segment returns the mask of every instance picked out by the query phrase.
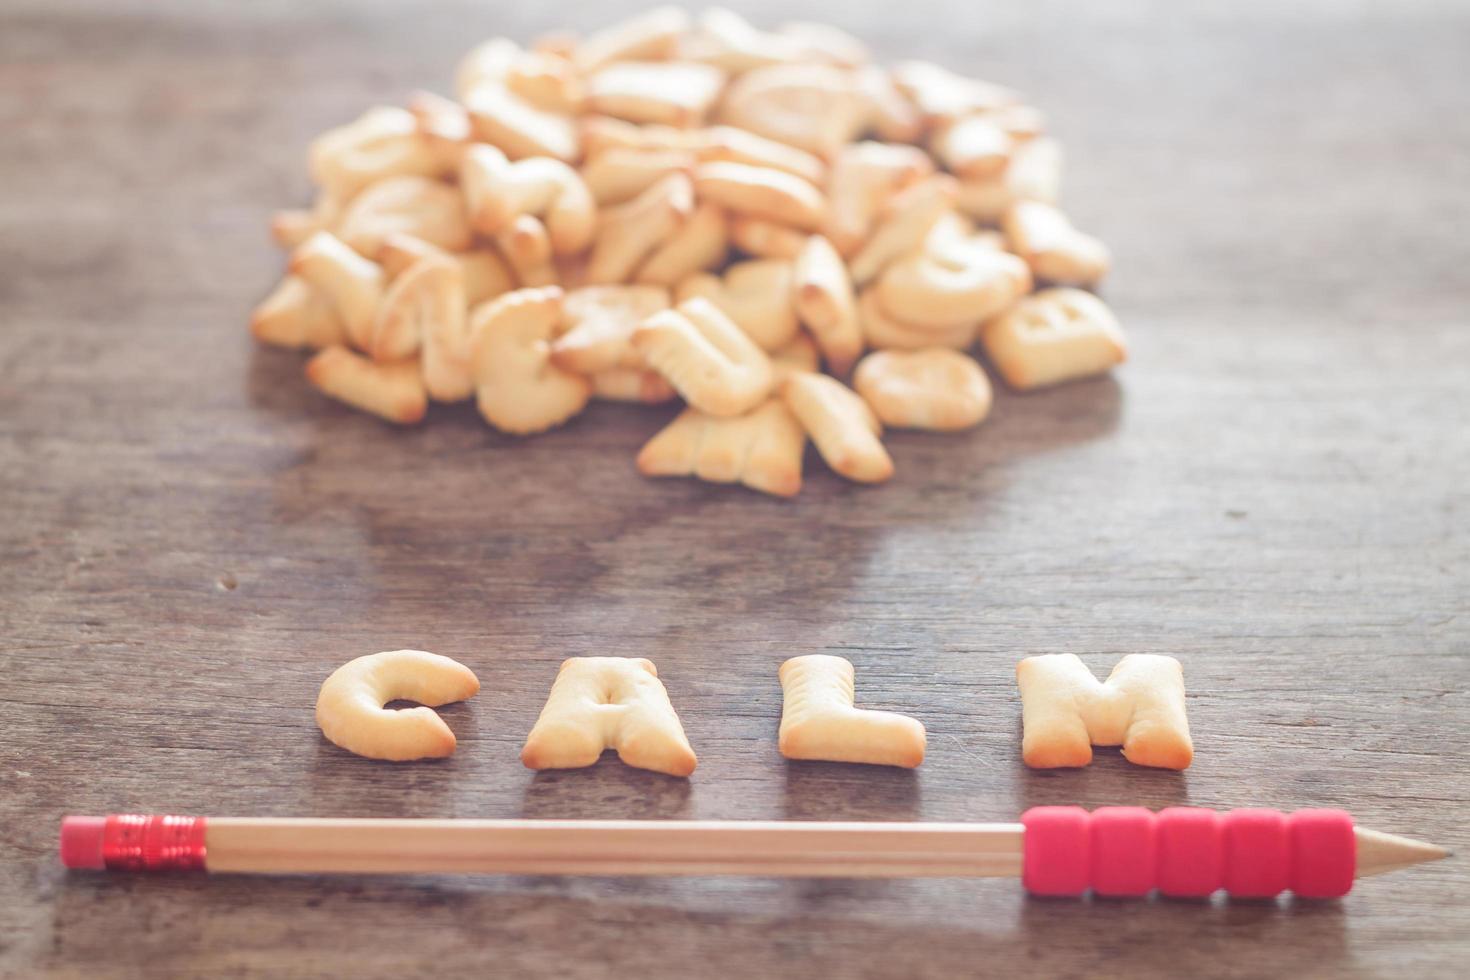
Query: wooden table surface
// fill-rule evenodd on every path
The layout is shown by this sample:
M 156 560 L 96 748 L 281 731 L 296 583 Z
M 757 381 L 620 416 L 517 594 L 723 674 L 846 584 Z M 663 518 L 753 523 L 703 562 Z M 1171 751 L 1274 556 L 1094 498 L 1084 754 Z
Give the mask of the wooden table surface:
M 483 36 L 603 22 L 622 4 L 223 4 L 9 1 L 0 27 L 0 976 L 248 975 L 748 976 L 1461 975 L 1470 945 L 1464 858 L 1368 882 L 1340 904 L 1042 902 L 998 881 L 155 878 L 63 873 L 53 851 L 63 813 L 163 811 L 244 815 L 1007 820 L 1036 803 L 1345 806 L 1367 825 L 1469 848 L 1470 735 L 1470 371 L 1470 10 L 1463 4 L 1236 4 L 1209 10 L 1159 3 L 818 5 L 890 56 L 924 56 L 1023 88 L 1048 112 L 1068 151 L 1067 205 L 1116 251 L 1108 292 L 1136 353 L 1117 376 L 1023 397 L 1002 394 L 984 426 L 962 436 L 893 435 L 898 477 L 878 489 L 839 482 L 810 454 L 806 491 L 793 503 L 694 482 L 639 479 L 632 456 L 669 412 L 600 406 L 554 434 L 523 442 L 494 435 L 466 405 L 402 432 L 322 399 L 303 383 L 300 356 L 252 346 L 244 321 L 283 263 L 264 232 L 272 208 L 306 200 L 302 147 L 315 132 L 418 87 L 446 88 L 456 55 Z M 1198 759 L 1185 774 L 1139 769 L 1108 750 L 1081 771 L 1030 773 L 1021 766 L 1014 662 L 1028 653 L 1075 652 L 1101 673 L 1133 651 L 1172 653 L 1184 663 Z M 563 656 L 644 655 L 656 661 L 701 762 L 688 783 L 603 762 L 590 770 L 532 775 L 517 754 Z M 311 715 L 317 685 L 342 660 L 397 646 L 427 648 L 466 662 L 485 683 L 477 699 L 443 711 L 461 742 L 451 761 L 397 767 L 352 757 L 322 741 Z M 930 756 L 918 772 L 782 761 L 776 750 L 781 660 L 823 650 L 855 661 L 862 703 L 913 713 L 929 727 Z M 769 2 L 748 11 L 766 24 L 802 5 Z

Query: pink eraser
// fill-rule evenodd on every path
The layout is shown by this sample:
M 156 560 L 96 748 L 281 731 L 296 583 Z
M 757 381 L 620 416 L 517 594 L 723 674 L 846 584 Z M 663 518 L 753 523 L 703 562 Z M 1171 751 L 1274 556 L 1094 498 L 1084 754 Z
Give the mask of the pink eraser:
M 63 818 L 60 834 L 59 851 L 62 864 L 69 869 L 105 869 L 103 847 L 106 818 L 91 816 L 68 816 Z

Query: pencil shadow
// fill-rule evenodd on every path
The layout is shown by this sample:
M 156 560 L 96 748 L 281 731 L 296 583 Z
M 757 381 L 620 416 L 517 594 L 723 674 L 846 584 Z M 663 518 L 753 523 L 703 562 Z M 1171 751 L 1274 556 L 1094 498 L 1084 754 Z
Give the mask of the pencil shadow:
M 745 951 L 744 972 L 756 976 L 789 974 L 794 950 L 805 972 L 818 972 L 834 948 L 847 950 L 843 963 L 864 962 L 873 976 L 930 975 L 972 975 L 980 964 L 1029 964 L 1028 973 L 1040 976 L 1182 975 L 1249 942 L 1278 975 L 1337 976 L 1354 973 L 1342 903 L 1067 899 L 1024 898 L 999 882 L 868 880 L 710 880 L 483 876 L 250 876 L 55 874 L 48 883 L 57 897 L 42 948 L 68 963 L 106 964 L 124 947 L 132 960 L 146 956 L 161 975 L 201 975 L 223 958 L 267 972 L 282 965 L 281 949 L 309 937 L 301 963 L 332 963 L 333 973 L 371 973 L 384 959 L 402 955 L 407 921 L 439 969 L 453 975 L 483 966 L 484 949 L 505 950 L 519 963 L 638 968 L 641 951 L 715 946 Z M 162 928 L 202 907 L 230 917 L 231 929 Z M 300 930 L 302 916 L 332 929 L 330 945 Z M 1161 937 L 1186 937 L 1187 949 L 1161 943 Z M 1231 972 L 1228 960 L 1205 972 Z
M 1109 935 L 1109 946 L 1121 950 L 1137 945 L 1147 947 L 1160 935 L 1190 935 L 1192 942 L 1215 948 L 1249 934 L 1253 942 L 1263 945 L 1289 944 L 1312 951 L 1324 976 L 1350 957 L 1346 940 L 1347 917 L 1341 901 L 1296 900 L 1288 896 L 1259 900 L 1233 900 L 1221 894 L 1201 899 L 1175 899 L 1154 895 L 1145 898 L 1129 899 L 1090 897 L 1079 899 L 1028 896 L 1022 900 L 1018 931 L 1033 943 L 1063 940 L 1084 930 L 1092 935 Z

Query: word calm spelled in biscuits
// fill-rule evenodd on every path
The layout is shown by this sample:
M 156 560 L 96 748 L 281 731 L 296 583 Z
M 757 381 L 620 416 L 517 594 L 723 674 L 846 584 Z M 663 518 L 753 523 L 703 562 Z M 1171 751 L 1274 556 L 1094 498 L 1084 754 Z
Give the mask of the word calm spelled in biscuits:
M 320 392 L 397 424 L 419 424 L 434 403 L 474 401 L 486 423 L 523 437 L 565 424 L 599 400 L 686 406 L 635 458 L 640 473 L 734 483 L 784 498 L 799 493 L 808 438 L 831 470 L 856 483 L 886 482 L 896 470 L 883 440 L 888 429 L 964 430 L 983 422 L 993 401 L 989 377 L 971 352 L 976 344 L 1009 387 L 1027 390 L 1106 372 L 1127 356 L 1114 314 L 1090 291 L 1109 270 L 1109 250 L 1058 210 L 1061 147 L 1017 92 L 921 61 L 876 65 L 862 42 L 832 27 L 798 22 L 765 31 L 720 8 L 698 16 L 665 6 L 579 38 L 562 32 L 523 47 L 500 37 L 475 47 L 457 66 L 453 98 L 419 93 L 404 107 L 378 106 L 311 142 L 306 165 L 318 193 L 310 208 L 278 212 L 271 233 L 290 256 L 286 278 L 253 312 L 251 331 L 263 343 L 317 350 L 305 373 Z
M 1091 745 L 1122 745 L 1124 757 L 1141 766 L 1187 769 L 1194 757 L 1185 713 L 1182 669 L 1175 658 L 1153 655 L 1127 655 L 1103 684 L 1073 654 L 1025 658 L 1016 669 L 1023 705 L 1023 762 L 1034 768 L 1079 767 L 1092 761 Z M 654 663 L 644 658 L 578 657 L 563 661 L 545 704 L 520 753 L 525 767 L 538 770 L 587 767 L 611 749 L 627 765 L 686 778 L 698 762 Z M 451 659 L 422 651 L 402 650 L 360 657 L 337 669 L 321 687 L 316 718 L 324 736 L 340 747 L 369 758 L 398 761 L 448 756 L 455 751 L 455 737 L 430 707 L 468 698 L 480 689 L 474 673 Z M 785 661 L 777 672 L 784 696 L 777 743 L 784 758 L 917 768 L 926 756 L 926 730 L 920 722 L 906 715 L 856 706 L 855 667 L 843 657 L 809 654 Z M 389 711 L 383 706 L 396 699 L 417 701 L 428 707 Z

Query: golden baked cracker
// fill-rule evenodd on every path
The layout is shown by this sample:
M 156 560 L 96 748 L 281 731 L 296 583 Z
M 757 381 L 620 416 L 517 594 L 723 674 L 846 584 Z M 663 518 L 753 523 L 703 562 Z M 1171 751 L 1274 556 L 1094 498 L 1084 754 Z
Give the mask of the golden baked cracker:
M 1187 721 L 1182 668 L 1174 657 L 1133 653 L 1120 660 L 1105 683 L 1100 683 L 1077 656 L 1068 653 L 1025 658 L 1017 665 L 1017 679 L 1023 703 L 1023 762 L 1032 768 L 1081 767 L 1091 762 L 1093 745 L 1122 745 L 1125 758 L 1139 765 L 1175 769 L 1188 768 L 1194 754 Z
M 626 282 L 638 266 L 676 233 L 694 209 L 693 188 L 689 177 L 683 173 L 673 173 L 664 177 L 631 201 L 602 211 L 588 270 L 588 282 L 595 284 L 612 284 Z
M 556 286 L 516 290 L 479 307 L 473 312 L 470 344 L 477 403 L 481 415 L 496 428 L 515 435 L 535 434 L 565 422 L 585 408 L 592 388 L 584 377 L 563 370 L 550 362 L 548 343 L 561 322 L 562 291 Z
M 828 185 L 829 211 L 823 232 L 842 256 L 854 256 L 868 239 L 874 222 L 892 198 L 899 192 L 934 173 L 934 162 L 919 147 L 864 141 L 843 147 L 834 160 Z
M 825 218 L 827 205 L 824 195 L 810 182 L 781 170 L 723 161 L 698 164 L 693 173 L 695 195 L 702 201 L 713 202 L 730 211 L 755 217 L 807 231 L 818 229 Z
M 724 313 L 766 352 L 783 348 L 797 335 L 799 325 L 793 300 L 793 263 L 788 260 L 751 260 L 730 265 L 721 276 L 702 274 L 690 276 L 678 284 L 675 296 L 678 303 L 697 297 L 707 299 Z
M 363 189 L 344 207 L 336 224 L 336 236 L 365 256 L 375 255 L 388 235 L 398 233 L 409 234 L 450 252 L 468 249 L 472 242 L 472 233 L 466 216 L 464 200 L 459 189 L 441 181 L 421 176 L 403 175 L 383 179 Z
M 788 377 L 782 385 L 782 396 L 831 469 L 848 479 L 866 483 L 883 482 L 893 475 L 893 463 L 878 437 L 882 427 L 865 401 L 834 378 L 814 373 L 797 373 Z
M 347 343 L 346 330 L 330 299 L 298 276 L 288 274 L 252 313 L 250 324 L 251 333 L 259 341 L 281 347 L 318 349 Z
M 339 345 L 323 349 L 307 363 L 305 371 L 308 380 L 325 394 L 396 424 L 412 424 L 422 421 L 427 409 L 427 395 L 417 359 L 388 363 L 373 362 Z
M 729 223 L 723 209 L 711 204 L 700 204 L 678 225 L 677 229 L 658 246 L 642 261 L 633 277 L 637 283 L 671 286 L 693 274 L 722 265 L 728 255 Z
M 533 215 L 541 219 L 546 226 L 553 251 L 559 256 L 580 253 L 590 244 L 596 228 L 596 204 L 589 189 L 575 170 L 561 161 L 548 158 L 529 158 L 513 163 L 499 150 L 486 144 L 478 144 L 467 149 L 459 174 L 469 219 L 475 230 L 485 235 L 495 235 L 520 215 Z
M 616 369 L 643 369 L 644 359 L 631 345 L 633 331 L 652 314 L 671 307 L 671 296 L 666 288 L 648 285 L 603 285 L 585 287 L 567 292 L 563 301 L 563 332 L 551 343 L 551 358 L 555 364 L 568 370 L 589 374 Z
M 853 385 L 885 426 L 940 431 L 953 431 L 975 426 L 987 416 L 993 397 L 991 387 L 983 371 L 974 359 L 953 349 L 936 347 L 909 351 L 895 350 L 873 352 L 860 362 L 853 376 Z
M 814 337 L 832 374 L 845 376 L 864 349 L 864 338 L 851 283 L 846 266 L 832 244 L 823 236 L 815 235 L 808 238 L 796 260 L 793 272 L 793 296 L 796 312 Z
M 1098 297 L 1081 290 L 1060 287 L 1042 290 L 1016 303 L 1012 308 L 984 324 L 979 335 L 987 355 L 1010 387 L 1026 390 L 1105 372 L 1127 359 L 1126 341 L 1114 315 Z
M 663 375 L 691 406 L 713 415 L 726 416 L 740 415 L 763 402 L 774 382 L 770 361 L 764 351 L 722 312 L 706 299 L 696 297 L 679 304 L 677 308 L 654 314 L 633 332 L 632 343 L 649 368 Z
M 452 659 L 424 651 L 396 650 L 359 657 L 337 668 L 321 686 L 316 705 L 316 720 L 325 737 L 340 747 L 363 757 L 392 761 L 404 761 L 451 756 L 456 749 L 456 737 L 432 708 L 469 698 L 479 691 L 480 683 L 472 671 Z M 389 710 L 383 706 L 394 700 L 418 701 L 420 708 Z
M 891 712 L 855 708 L 854 666 L 844 658 L 827 655 L 807 655 L 785 660 L 778 672 L 783 691 L 783 708 L 778 737 L 780 752 L 785 758 L 885 765 L 914 768 L 923 762 L 927 739 L 923 725 L 911 717 Z
M 646 444 L 637 457 L 637 469 L 646 476 L 693 476 L 710 482 L 737 483 L 775 496 L 792 497 L 800 491 L 805 433 L 781 400 L 774 398 L 742 416 L 715 417 L 694 409 L 687 409 Z
M 935 224 L 954 202 L 958 185 L 950 175 L 939 174 L 920 180 L 890 198 L 884 207 L 872 231 L 860 249 L 849 261 L 849 271 L 854 285 L 859 288 L 877 277 L 888 265 L 918 249 Z
M 602 68 L 587 79 L 587 106 L 591 111 L 636 123 L 692 127 L 701 123 L 723 89 L 726 78 L 724 71 L 710 65 L 687 62 L 645 62 L 623 61 Z
M 1035 201 L 1018 201 L 1010 206 L 1002 220 L 1002 226 L 1011 249 L 1026 262 L 1037 279 L 1058 285 L 1093 286 L 1105 276 L 1110 264 L 1110 252 L 1100 240 L 1077 229 L 1063 212 L 1051 205 Z
M 380 266 L 359 254 L 329 232 L 316 232 L 293 251 L 288 266 L 290 273 L 301 278 L 329 299 L 345 328 L 348 339 L 354 347 L 366 351 L 370 344 L 378 306 L 385 284 L 385 276 Z
M 626 765 L 687 778 L 698 763 L 653 663 L 643 658 L 577 657 L 563 661 L 544 707 L 527 738 L 521 754 L 523 764 L 532 770 L 578 768 L 595 764 L 605 750 L 613 749 Z

